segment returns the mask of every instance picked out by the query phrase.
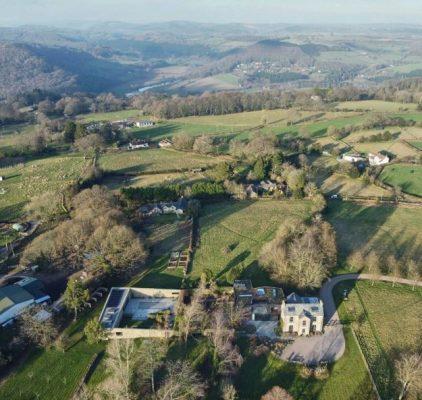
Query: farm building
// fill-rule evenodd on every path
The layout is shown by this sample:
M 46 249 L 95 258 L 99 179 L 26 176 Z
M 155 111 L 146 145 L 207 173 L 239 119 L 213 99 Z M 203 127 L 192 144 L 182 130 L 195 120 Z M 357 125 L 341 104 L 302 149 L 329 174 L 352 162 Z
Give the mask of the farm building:
M 137 128 L 147 127 L 151 127 L 155 125 L 155 122 L 150 120 L 139 120 L 134 122 L 134 126 L 139 127 Z
M 107 299 L 99 319 L 103 327 L 107 332 L 109 338 L 119 339 L 123 338 L 158 337 L 170 337 L 175 335 L 174 326 L 177 310 L 177 305 L 180 300 L 182 292 L 180 290 L 164 289 L 157 289 L 131 288 L 121 287 L 119 288 L 112 288 Z M 165 316 L 164 321 L 164 325 L 159 326 L 156 322 L 158 315 Z
M 37 279 L 30 277 L 26 277 L 17 282 L 0 288 L 0 325 L 4 326 L 10 323 L 21 313 L 26 309 L 33 306 L 33 305 L 46 303 L 50 301 L 50 296 L 45 294 L 43 284 Z
M 137 139 L 132 141 L 131 141 L 128 146 L 128 149 L 132 150 L 137 149 L 142 149 L 149 148 L 149 142 L 143 139 Z
M 342 155 L 342 160 L 349 162 L 358 162 L 365 161 L 365 159 L 362 155 L 353 153 L 346 153 Z
M 164 139 L 160 141 L 159 140 L 158 146 L 161 148 L 165 148 L 172 147 L 173 145 L 172 141 L 168 139 Z
M 388 164 L 390 160 L 389 157 L 380 153 L 375 154 L 369 153 L 368 156 L 369 163 L 371 166 L 375 166 Z
M 143 216 L 149 216 L 165 214 L 170 214 L 183 215 L 188 207 L 188 202 L 185 197 L 181 197 L 178 201 L 174 202 L 163 202 L 158 204 L 154 204 L 146 205 L 140 208 L 139 211 Z
M 299 336 L 308 335 L 315 333 L 321 333 L 323 329 L 324 310 L 322 301 L 315 297 L 302 297 L 292 292 L 281 305 L 281 317 L 283 324 L 283 332 L 291 334 L 298 334 Z

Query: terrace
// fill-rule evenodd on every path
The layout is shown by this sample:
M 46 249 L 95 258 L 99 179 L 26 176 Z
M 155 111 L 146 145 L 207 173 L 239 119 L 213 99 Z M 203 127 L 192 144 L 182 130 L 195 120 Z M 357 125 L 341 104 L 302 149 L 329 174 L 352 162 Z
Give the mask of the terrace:
M 162 289 L 118 288 L 112 288 L 100 317 L 100 321 L 102 325 L 107 331 L 110 338 L 164 337 L 169 337 L 175 334 L 173 328 L 177 310 L 177 305 L 180 295 L 180 290 Z

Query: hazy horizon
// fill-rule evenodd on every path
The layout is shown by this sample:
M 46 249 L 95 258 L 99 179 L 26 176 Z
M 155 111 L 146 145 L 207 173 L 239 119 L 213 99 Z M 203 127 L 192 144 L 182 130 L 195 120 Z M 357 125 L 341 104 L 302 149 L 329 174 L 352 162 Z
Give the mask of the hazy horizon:
M 278 0 L 266 0 L 264 4 L 251 0 L 216 0 L 209 2 L 202 0 L 184 0 L 182 4 L 177 0 L 75 0 L 61 5 L 57 0 L 21 0 L 17 3 L 0 0 L 1 13 L 0 18 L 0 26 L 34 25 L 60 25 L 77 21 L 90 23 L 115 21 L 133 23 L 151 23 L 175 21 L 187 21 L 205 23 L 217 23 L 290 24 L 412 24 L 419 25 L 422 18 L 422 5 L 420 0 L 403 0 L 399 2 L 391 0 L 355 0 L 352 8 L 347 1 L 309 0 L 296 0 L 294 4 L 287 4 Z

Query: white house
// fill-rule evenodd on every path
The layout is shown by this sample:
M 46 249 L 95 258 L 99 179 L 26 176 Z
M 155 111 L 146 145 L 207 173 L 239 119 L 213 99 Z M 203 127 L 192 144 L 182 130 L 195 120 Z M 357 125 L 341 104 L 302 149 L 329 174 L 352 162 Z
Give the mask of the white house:
M 366 159 L 359 154 L 347 153 L 342 156 L 342 158 L 343 160 L 349 162 L 358 162 L 363 161 Z
M 129 143 L 128 148 L 131 150 L 138 149 L 142 149 L 149 148 L 149 144 L 146 140 L 138 139 L 139 140 L 134 140 Z
M 0 325 L 4 326 L 10 323 L 21 313 L 26 309 L 33 306 L 33 305 L 46 303 L 50 301 L 50 296 L 45 294 L 42 283 L 37 279 L 30 277 L 26 277 L 15 283 L 0 288 Z
M 143 120 L 139 121 L 136 121 L 134 124 L 135 126 L 139 128 L 146 127 L 151 127 L 155 125 L 154 121 L 148 120 Z
M 389 157 L 379 153 L 375 154 L 369 153 L 368 156 L 369 163 L 371 166 L 375 166 L 388 164 L 390 160 Z
M 294 334 L 294 333 L 300 336 L 304 336 L 317 333 L 321 333 L 323 329 L 324 310 L 322 301 L 315 297 L 302 297 L 292 292 L 282 303 L 281 310 L 281 315 L 283 330 L 284 333 Z

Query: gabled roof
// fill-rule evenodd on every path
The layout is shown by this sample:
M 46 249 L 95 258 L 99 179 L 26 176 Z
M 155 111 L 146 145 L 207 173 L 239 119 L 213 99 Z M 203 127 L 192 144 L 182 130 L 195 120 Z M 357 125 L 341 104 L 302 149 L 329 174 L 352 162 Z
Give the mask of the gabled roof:
M 15 305 L 31 300 L 34 300 L 35 296 L 25 289 L 18 285 L 14 284 L 0 288 L 0 313 L 4 312 Z

